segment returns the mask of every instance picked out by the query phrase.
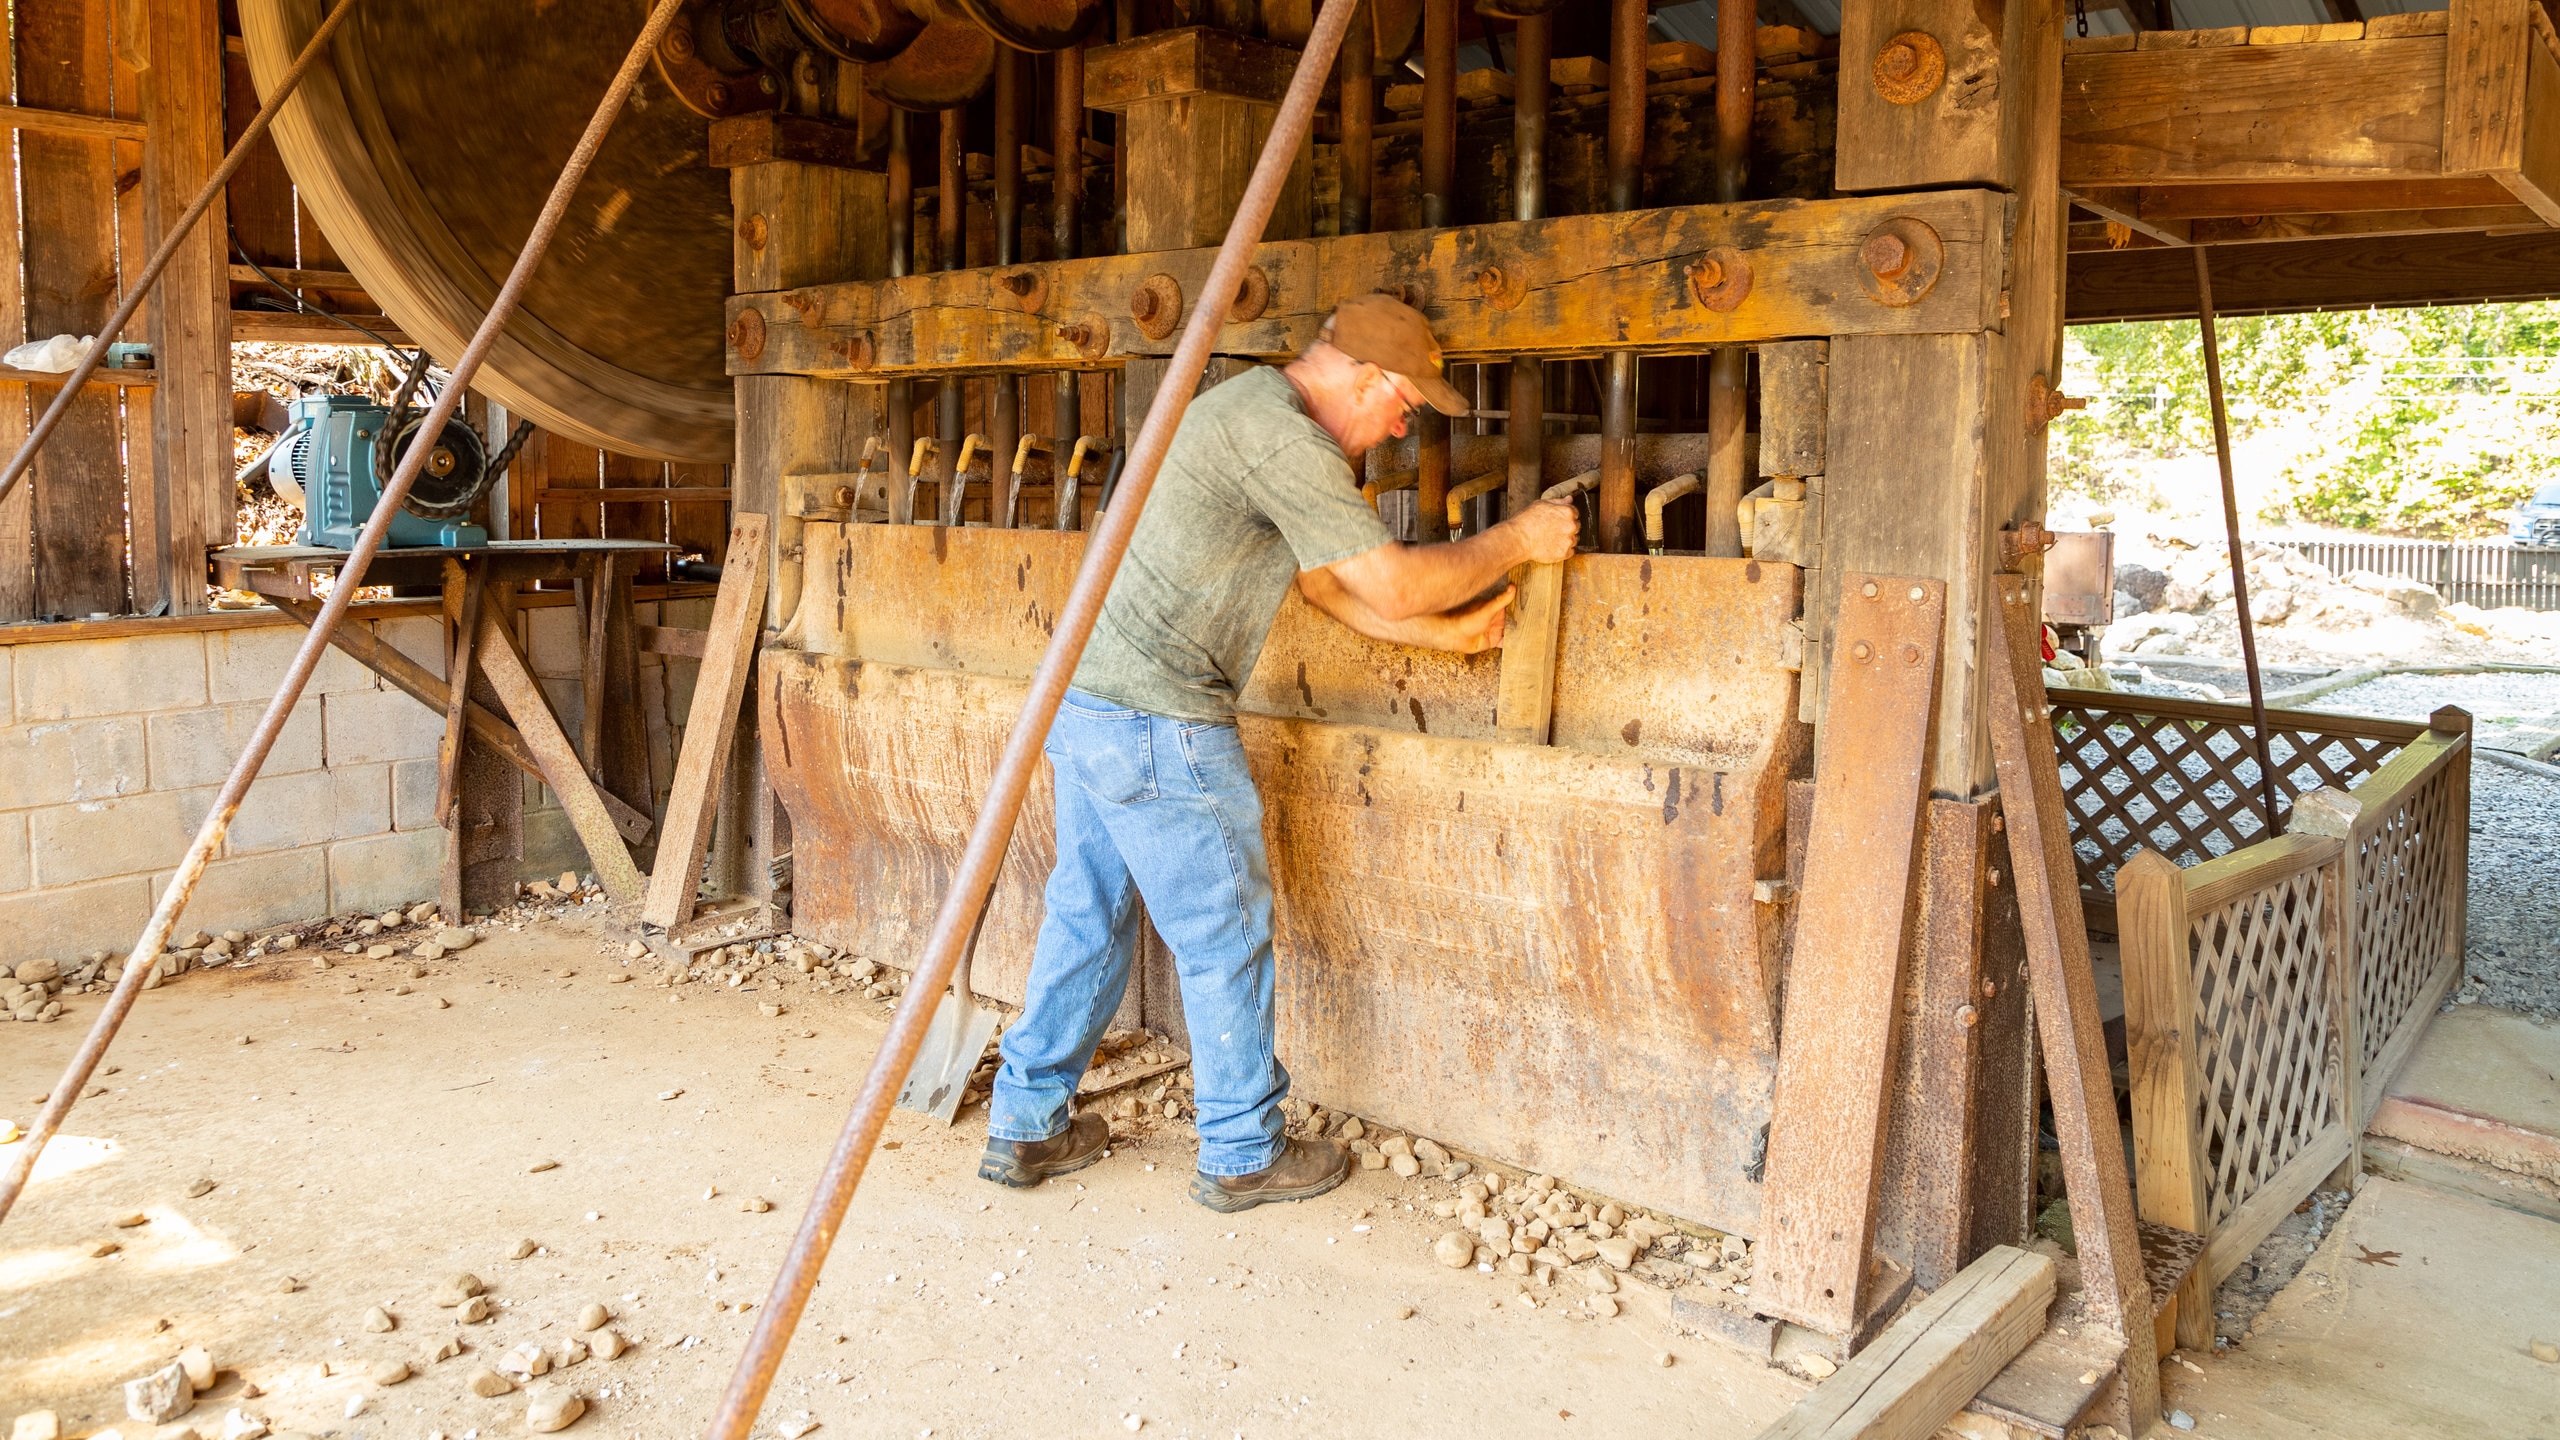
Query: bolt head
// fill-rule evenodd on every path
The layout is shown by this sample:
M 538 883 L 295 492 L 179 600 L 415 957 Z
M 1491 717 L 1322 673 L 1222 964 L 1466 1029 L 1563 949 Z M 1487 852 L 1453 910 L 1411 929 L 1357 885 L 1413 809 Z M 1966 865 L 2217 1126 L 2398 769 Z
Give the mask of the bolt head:
M 1879 589 L 1876 583 L 1869 581 L 1862 586 L 1862 596 L 1872 599 L 1878 595 Z
M 663 42 L 663 48 L 670 57 L 679 60 L 689 59 L 695 52 L 695 40 L 689 28 L 674 28 L 669 31 Z
M 707 96 L 711 104 L 717 107 L 725 107 L 731 101 L 731 91 L 727 83 L 715 81 L 708 87 Z
M 1866 662 L 1872 658 L 1873 652 L 1871 645 L 1862 640 L 1854 643 L 1852 650 L 1853 657 L 1860 662 Z
M 1487 295 L 1495 295 L 1502 291 L 1507 281 L 1506 273 L 1498 266 L 1487 266 L 1477 275 L 1477 284 L 1481 292 Z
M 1911 75 L 1917 68 L 1921 60 L 1914 48 L 1907 43 L 1896 40 L 1879 53 L 1876 63 L 1877 74 L 1898 78 Z
M 1899 277 L 1909 269 L 1911 257 L 1908 244 L 1900 236 L 1887 231 L 1869 237 L 1862 247 L 1861 256 L 1868 269 L 1880 279 L 1892 280 Z
M 1151 289 L 1142 288 L 1132 294 L 1130 302 L 1130 310 L 1133 317 L 1142 321 L 1152 319 L 1157 312 L 1158 304 L 1157 297 Z
M 1959 1025 L 1965 1028 L 1974 1028 L 1980 1019 L 1978 1009 L 1972 1004 L 1964 1004 L 1955 1008 L 1954 1017 Z

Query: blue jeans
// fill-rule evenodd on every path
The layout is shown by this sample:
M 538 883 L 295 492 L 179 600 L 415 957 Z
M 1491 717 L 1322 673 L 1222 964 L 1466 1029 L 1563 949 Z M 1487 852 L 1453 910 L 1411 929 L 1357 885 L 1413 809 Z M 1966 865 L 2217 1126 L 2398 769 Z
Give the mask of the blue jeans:
M 1137 934 L 1137 900 L 1175 955 L 1191 1046 L 1200 1174 L 1247 1175 L 1271 1165 L 1281 1152 L 1288 1075 L 1276 1060 L 1271 887 L 1261 809 L 1235 726 L 1180 721 L 1118 706 L 1071 688 L 1044 746 L 1056 779 L 1057 859 L 1044 894 L 1045 909 L 1021 1018 L 1005 1031 L 990 1108 L 989 1138 L 1022 1142 L 1047 1140 L 1068 1128 L 1075 1089 L 1127 988 Z

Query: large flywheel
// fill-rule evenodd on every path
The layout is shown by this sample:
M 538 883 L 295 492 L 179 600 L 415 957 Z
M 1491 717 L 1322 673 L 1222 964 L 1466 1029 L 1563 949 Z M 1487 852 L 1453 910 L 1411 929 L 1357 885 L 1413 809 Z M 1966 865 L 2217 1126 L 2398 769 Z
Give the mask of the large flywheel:
M 733 276 L 727 176 L 706 163 L 711 117 L 773 108 L 801 48 L 866 61 L 866 89 L 889 102 L 921 109 L 961 102 L 985 83 L 997 41 L 1027 50 L 1077 42 L 1093 30 L 1101 0 L 691 0 L 573 199 L 557 240 L 476 386 L 551 432 L 620 452 L 687 461 L 728 461 L 733 447 L 733 393 L 723 365 L 723 304 Z M 385 312 L 441 362 L 451 363 L 486 311 L 570 151 L 649 8 L 644 0 L 475 3 L 471 0 L 365 0 L 272 128 L 286 165 L 335 250 Z M 247 57 L 261 91 L 274 85 L 321 20 L 323 0 L 239 0 Z

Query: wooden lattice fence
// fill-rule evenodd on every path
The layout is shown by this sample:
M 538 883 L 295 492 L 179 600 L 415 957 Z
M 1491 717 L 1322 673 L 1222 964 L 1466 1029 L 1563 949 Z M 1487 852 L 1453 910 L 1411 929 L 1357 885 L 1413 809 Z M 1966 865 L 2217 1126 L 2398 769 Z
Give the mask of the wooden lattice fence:
M 2467 865 L 2469 717 L 2447 708 L 2396 746 L 2389 758 L 2313 805 L 2287 811 L 2292 831 L 2181 865 L 2168 844 L 2135 848 L 2103 877 L 2113 890 L 2112 922 L 2121 945 L 2139 1202 L 2143 1218 L 2207 1237 L 2192 1304 L 2180 1305 L 2182 1343 L 2210 1344 L 2210 1292 L 2321 1179 L 2355 1157 L 2355 1142 L 2395 1071 L 2460 974 Z M 2119 767 L 2137 763 L 2121 737 L 2147 731 L 2137 716 L 2084 720 L 2083 737 L 2112 726 L 2121 742 L 2106 752 Z M 2186 733 L 2161 773 L 2195 778 L 2175 761 L 2182 749 L 2213 753 L 2190 717 L 2175 717 Z M 2151 788 L 2165 816 L 2196 811 L 2175 788 Z M 2205 786 L 2255 785 L 2228 767 L 2206 767 Z M 2190 855 L 2214 832 L 2193 824 L 2174 833 Z M 2321 735 L 2300 736 L 2306 756 Z M 2141 836 L 2171 828 L 2152 821 Z M 2100 812 L 2074 809 L 2077 823 Z

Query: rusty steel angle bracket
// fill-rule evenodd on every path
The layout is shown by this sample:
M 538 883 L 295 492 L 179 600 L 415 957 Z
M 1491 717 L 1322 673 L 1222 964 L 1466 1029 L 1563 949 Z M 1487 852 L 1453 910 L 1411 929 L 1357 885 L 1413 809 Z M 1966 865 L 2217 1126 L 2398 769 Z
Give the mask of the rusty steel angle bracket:
M 1820 740 L 1799 918 L 1789 966 L 1766 1168 L 1762 1248 L 1754 1299 L 1762 1309 L 1833 1336 L 1851 1336 L 1862 1315 L 1883 1162 L 1899 979 L 1945 608 L 1943 581 L 1856 573 L 1843 576 L 1829 699 Z
M 2158 1413 L 2159 1396 L 2150 1284 L 2144 1267 L 2097 997 L 2042 674 L 2041 619 L 2025 576 L 1996 574 L 1996 650 L 1984 656 L 1989 730 L 2029 964 L 2030 982 L 2089 1317 L 2127 1337 L 2120 1393 L 2129 1435 L 2146 1435 Z

